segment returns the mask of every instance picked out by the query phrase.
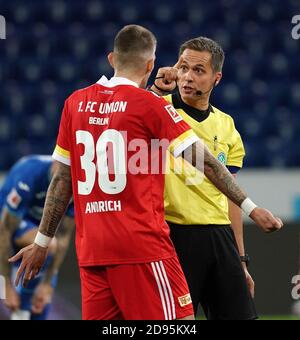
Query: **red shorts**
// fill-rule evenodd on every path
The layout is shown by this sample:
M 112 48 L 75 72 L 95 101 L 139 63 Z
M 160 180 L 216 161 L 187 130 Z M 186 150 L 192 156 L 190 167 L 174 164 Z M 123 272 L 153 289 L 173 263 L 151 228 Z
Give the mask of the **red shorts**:
M 183 318 L 194 314 L 192 303 L 187 283 L 177 257 L 152 263 L 91 267 L 80 267 L 82 302 L 82 316 L 84 320 L 171 320 Z

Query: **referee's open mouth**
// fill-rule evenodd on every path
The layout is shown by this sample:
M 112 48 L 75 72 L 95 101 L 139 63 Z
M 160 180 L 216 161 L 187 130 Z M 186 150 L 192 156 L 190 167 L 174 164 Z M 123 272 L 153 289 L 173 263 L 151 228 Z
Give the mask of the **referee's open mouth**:
M 182 89 L 183 94 L 184 94 L 188 95 L 193 94 L 195 93 L 195 89 L 189 86 L 183 86 Z

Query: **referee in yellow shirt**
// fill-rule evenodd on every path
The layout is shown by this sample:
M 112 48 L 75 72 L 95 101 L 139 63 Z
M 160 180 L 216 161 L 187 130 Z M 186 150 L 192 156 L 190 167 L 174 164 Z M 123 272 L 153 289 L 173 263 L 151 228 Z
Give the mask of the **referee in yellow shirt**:
M 174 170 L 180 168 L 181 159 L 173 159 L 171 155 L 170 172 L 166 176 L 165 201 L 166 220 L 169 224 L 172 238 L 188 282 L 195 310 L 201 305 L 208 319 L 215 320 L 230 320 L 234 319 L 247 320 L 256 319 L 257 316 L 253 300 L 254 294 L 254 283 L 246 268 L 248 257 L 245 253 L 243 238 L 243 226 L 241 209 L 231 202 L 205 177 L 201 184 L 186 185 L 188 173 L 179 174 Z M 205 143 L 218 160 L 227 166 L 234 177 L 242 167 L 245 153 L 240 135 L 236 129 L 232 117 L 210 104 L 210 96 L 213 89 L 220 81 L 222 77 L 222 69 L 225 57 L 222 48 L 215 41 L 203 37 L 199 37 L 186 42 L 181 46 L 179 54 L 180 58 L 175 67 L 161 68 L 158 72 L 155 82 L 151 89 L 161 95 L 173 91 L 177 85 L 179 91 L 164 98 L 173 105 L 185 120 Z

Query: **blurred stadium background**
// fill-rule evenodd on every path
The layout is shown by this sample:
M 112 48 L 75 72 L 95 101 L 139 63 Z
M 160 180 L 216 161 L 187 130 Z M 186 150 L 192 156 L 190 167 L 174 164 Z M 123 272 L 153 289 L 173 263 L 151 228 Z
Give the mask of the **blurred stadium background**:
M 146 2 L 134 0 L 63 0 L 0 0 L 0 14 L 6 18 L 7 28 L 7 39 L 0 41 L 0 79 L 1 85 L 0 108 L 0 171 L 3 175 L 18 158 L 30 154 L 50 154 L 53 149 L 64 99 L 76 89 L 96 82 L 101 74 L 112 75 L 112 71 L 106 60 L 106 54 L 110 51 L 115 33 L 125 24 L 138 23 L 152 30 L 158 37 L 157 67 L 175 64 L 179 45 L 186 40 L 201 35 L 215 39 L 222 45 L 226 53 L 223 82 L 214 91 L 212 103 L 232 115 L 245 143 L 247 154 L 244 171 L 240 174 L 240 182 L 254 199 L 279 214 L 286 221 L 286 230 L 276 235 L 264 235 L 250 224 L 246 229 L 246 245 L 252 260 L 251 272 L 255 278 L 257 287 L 256 301 L 260 314 L 275 315 L 289 315 L 291 311 L 292 277 L 298 273 L 300 201 L 300 114 L 300 41 L 292 38 L 292 18 L 300 13 L 300 0 L 214 0 L 210 1 L 198 0 L 151 0 Z M 79 282 L 73 248 L 69 253 L 60 276 L 60 282 L 52 318 L 80 318 Z

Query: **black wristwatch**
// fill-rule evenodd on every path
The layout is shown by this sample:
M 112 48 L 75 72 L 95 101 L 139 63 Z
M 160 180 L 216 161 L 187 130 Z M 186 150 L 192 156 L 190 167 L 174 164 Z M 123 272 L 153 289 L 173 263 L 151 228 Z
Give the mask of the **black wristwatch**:
M 240 258 L 241 262 L 247 263 L 246 264 L 246 266 L 249 267 L 250 262 L 250 258 L 248 254 L 243 255 L 245 256 L 240 256 Z

